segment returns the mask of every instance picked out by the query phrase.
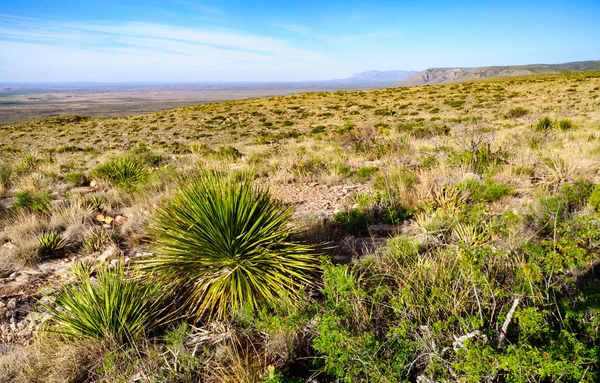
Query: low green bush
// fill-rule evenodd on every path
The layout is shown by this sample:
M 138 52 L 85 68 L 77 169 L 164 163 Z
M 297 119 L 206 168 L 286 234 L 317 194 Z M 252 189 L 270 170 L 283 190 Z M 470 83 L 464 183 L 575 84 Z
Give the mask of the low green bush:
M 370 180 L 378 171 L 379 170 L 377 167 L 373 166 L 366 166 L 359 168 L 356 173 L 356 176 L 358 180 L 362 182 Z
M 594 187 L 594 188 L 588 199 L 588 203 L 591 207 L 597 211 L 600 211 L 600 184 L 599 184 Z
M 15 194 L 16 203 L 14 205 L 13 209 L 26 209 L 35 212 L 45 212 L 50 209 L 52 200 L 48 193 L 44 191 L 40 191 L 32 192 L 28 190 L 24 190 Z
M 510 109 L 508 113 L 507 112 L 507 117 L 512 118 L 517 118 L 522 117 L 530 113 L 530 111 L 529 110 L 522 107 L 517 107 Z
M 74 173 L 69 173 L 63 176 L 63 180 L 74 185 L 75 186 L 82 186 L 88 184 L 88 180 L 85 174 L 80 172 L 72 172 Z
M 508 185 L 497 183 L 490 179 L 486 179 L 483 183 L 473 180 L 467 180 L 455 186 L 459 189 L 467 192 L 471 201 L 476 202 L 493 202 L 505 196 L 513 194 L 514 192 Z

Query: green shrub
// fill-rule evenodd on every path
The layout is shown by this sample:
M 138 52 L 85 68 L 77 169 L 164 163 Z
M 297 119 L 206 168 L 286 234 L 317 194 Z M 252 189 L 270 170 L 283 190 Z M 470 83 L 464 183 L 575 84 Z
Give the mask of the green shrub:
M 292 165 L 291 169 L 294 176 L 299 177 L 305 177 L 313 179 L 318 177 L 327 169 L 327 165 L 324 160 L 316 156 L 314 156 L 307 159 L 298 161 Z
M 505 196 L 512 194 L 513 190 L 507 185 L 497 183 L 490 179 L 486 179 L 485 182 L 481 183 L 475 180 L 468 180 L 456 185 L 457 188 L 468 192 L 469 198 L 474 202 L 493 202 Z
M 597 211 L 600 211 L 600 184 L 599 184 L 594 187 L 594 188 L 588 200 L 588 204 Z
M 157 167 L 164 163 L 166 159 L 163 155 L 157 154 L 152 151 L 148 148 L 146 144 L 140 142 L 133 151 L 133 155 L 149 166 L 152 167 Z M 187 152 L 182 149 L 181 152 Z M 175 153 L 178 150 L 174 150 Z
M 74 272 L 76 279 L 75 283 L 65 285 L 56 297 L 54 303 L 46 307 L 51 315 L 51 326 L 48 331 L 56 332 L 69 337 L 82 338 L 92 338 L 104 341 L 113 346 L 120 346 L 134 342 L 144 336 L 150 330 L 160 324 L 163 317 L 163 300 L 159 297 L 160 286 L 155 283 L 143 284 L 134 279 L 127 278 L 124 268 L 120 263 L 116 268 L 104 267 L 97 272 L 94 280 L 90 277 L 91 265 L 80 263 L 75 266 Z
M 335 223 L 342 226 L 343 231 L 353 235 L 363 235 L 368 234 L 368 228 L 373 218 L 370 212 L 364 210 L 358 209 L 353 209 L 349 211 L 341 211 L 334 215 L 333 219 Z
M 537 225 L 541 227 L 540 232 L 541 234 L 546 235 L 552 233 L 558 223 L 562 222 L 566 218 L 568 211 L 568 202 L 564 196 L 557 195 L 552 197 L 544 198 L 540 198 L 538 210 L 536 214 Z
M 580 208 L 586 205 L 587 202 L 593 192 L 594 188 L 594 184 L 590 181 L 585 179 L 579 179 L 574 182 L 568 183 L 561 185 L 560 190 L 560 194 L 565 197 L 568 204 L 569 212 Z
M 34 212 L 44 212 L 50 209 L 52 199 L 47 192 L 43 191 L 32 192 L 28 190 L 24 190 L 15 194 L 16 203 L 14 205 L 14 209 L 27 209 Z
M 129 156 L 125 156 L 113 158 L 95 168 L 92 172 L 94 176 L 107 181 L 120 188 L 131 189 L 147 181 L 150 173 L 147 165 L 143 158 L 130 155 Z
M 311 278 L 317 267 L 310 247 L 289 242 L 290 231 L 288 223 L 292 213 L 290 209 L 272 200 L 267 190 L 254 184 L 252 175 L 243 173 L 232 176 L 226 176 L 213 172 L 199 174 L 191 178 L 171 199 L 165 200 L 156 213 L 150 231 L 156 255 L 144 260 L 142 265 L 145 272 L 164 282 L 174 291 L 179 291 L 186 297 L 189 313 L 199 318 L 205 316 L 221 318 L 229 317 L 244 306 L 253 310 L 272 305 L 279 299 L 296 298 L 298 292 Z
M 22 158 L 21 165 L 20 163 L 20 168 L 27 171 L 30 171 L 36 168 L 42 161 L 42 159 L 30 154 L 24 154 Z
M 349 177 L 353 172 L 351 167 L 343 163 L 336 163 L 338 164 L 334 164 L 336 173 L 341 175 L 345 177 Z
M 561 119 L 557 121 L 558 128 L 561 130 L 570 130 L 574 128 L 575 128 L 575 124 L 569 119 Z
M 597 306 L 597 290 L 592 294 L 588 289 L 597 284 L 590 280 L 586 289 L 580 280 L 577 286 L 569 282 L 573 274 L 585 269 L 586 262 L 599 258 L 592 252 L 600 239 L 600 230 L 594 220 L 579 216 L 577 220 L 558 224 L 554 239 L 530 242 L 515 252 L 505 252 L 489 244 L 491 236 L 482 242 L 476 243 L 485 230 L 494 230 L 490 215 L 482 215 L 474 224 L 479 227 L 474 230 L 466 230 L 472 223 L 460 222 L 462 229 L 457 248 L 435 248 L 419 245 L 414 239 L 401 237 L 389 240 L 386 246 L 353 266 L 325 264 L 324 271 L 323 305 L 315 321 L 314 349 L 322 354 L 322 371 L 346 382 L 371 381 L 375 382 L 410 381 L 415 376 L 423 376 L 423 381 L 457 381 L 473 383 L 484 381 L 514 382 L 537 381 L 596 382 L 599 373 L 587 364 L 597 361 L 597 322 L 587 319 L 600 312 Z M 503 335 L 499 328 L 506 322 L 509 330 Z M 432 351 L 437 357 L 422 358 Z
M 464 105 L 466 101 L 464 100 L 447 100 L 443 103 L 454 108 L 460 108 Z
M 84 174 L 80 172 L 76 172 L 74 173 L 69 173 L 63 176 L 64 181 L 68 182 L 74 185 L 75 186 L 81 186 L 85 185 L 89 182 L 85 174 Z
M 326 130 L 325 126 L 321 125 L 317 126 L 316 126 L 311 129 L 311 134 L 315 134 L 324 133 Z
M 233 160 L 241 158 L 243 156 L 241 152 L 235 148 L 231 146 L 227 146 L 225 147 L 221 147 L 218 152 L 217 152 L 220 157 L 227 159 Z
M 37 244 L 38 250 L 39 255 L 43 257 L 50 256 L 55 254 L 59 251 L 65 248 L 67 240 L 63 235 L 57 232 L 43 232 L 38 238 Z
M 379 169 L 377 167 L 373 166 L 365 166 L 358 169 L 356 175 L 358 180 L 362 182 L 362 181 L 366 181 L 372 179 L 373 175 L 377 173 Z
M 548 117 L 544 117 L 539 120 L 538 121 L 535 127 L 537 131 L 545 131 L 550 130 L 553 126 L 554 124 L 552 120 Z
M 510 118 L 517 118 L 522 117 L 530 113 L 530 111 L 529 110 L 522 107 L 518 107 L 511 109 L 507 114 L 507 116 Z
M 109 245 L 114 242 L 114 233 L 112 229 L 106 229 L 100 226 L 96 226 L 91 228 L 85 235 L 82 242 L 82 248 L 91 253 L 97 252 L 103 250 Z
M 470 150 L 465 150 L 453 154 L 452 160 L 459 164 L 468 166 L 473 171 L 479 174 L 482 174 L 489 170 L 506 162 L 507 153 L 500 151 L 493 151 L 490 147 L 484 146 Z
M 12 168 L 5 164 L 0 164 L 0 186 L 7 187 L 10 185 L 12 173 Z

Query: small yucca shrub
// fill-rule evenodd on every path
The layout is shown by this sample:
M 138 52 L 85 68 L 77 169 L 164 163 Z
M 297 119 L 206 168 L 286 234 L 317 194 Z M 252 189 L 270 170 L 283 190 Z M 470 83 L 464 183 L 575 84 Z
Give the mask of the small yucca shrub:
M 41 256 L 50 256 L 65 248 L 67 241 L 65 237 L 61 234 L 57 232 L 43 232 L 39 237 L 37 243 L 38 251 Z
M 143 158 L 131 155 L 128 156 L 116 157 L 95 168 L 93 172 L 94 176 L 107 181 L 121 188 L 131 188 L 146 181 L 149 176 L 149 170 L 146 163 Z
M 309 246 L 289 242 L 290 230 L 288 224 L 292 212 L 290 208 L 272 200 L 268 190 L 254 184 L 252 176 L 248 174 L 225 176 L 212 172 L 193 176 L 171 199 L 165 200 L 156 213 L 150 231 L 154 246 L 155 255 L 142 261 L 142 269 L 163 281 L 174 291 L 180 292 L 186 298 L 190 313 L 198 319 L 204 316 L 222 318 L 233 315 L 237 310 L 243 307 L 255 310 L 263 306 L 271 306 L 277 299 L 294 299 L 301 288 L 311 281 L 311 276 L 317 269 L 317 262 Z
M 548 117 L 544 117 L 540 119 L 539 119 L 535 127 L 537 131 L 546 131 L 550 129 L 554 126 L 554 122 Z
M 74 283 L 66 285 L 58 294 L 53 304 L 46 306 L 52 318 L 49 331 L 59 333 L 69 337 L 82 338 L 92 338 L 105 341 L 112 345 L 124 345 L 134 341 L 145 335 L 148 331 L 162 323 L 164 309 L 159 284 L 144 284 L 135 279 L 127 278 L 123 265 L 119 264 L 114 268 L 104 267 L 97 272 L 95 281 L 90 277 L 91 267 L 88 263 L 79 263 L 74 266 L 73 272 L 76 279 Z

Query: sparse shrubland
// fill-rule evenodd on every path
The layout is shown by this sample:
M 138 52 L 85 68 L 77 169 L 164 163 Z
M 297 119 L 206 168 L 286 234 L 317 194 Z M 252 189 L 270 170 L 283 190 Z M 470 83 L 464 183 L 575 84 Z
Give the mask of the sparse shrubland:
M 200 105 L 140 116 L 112 118 L 58 117 L 0 127 L 0 367 L 0 382 L 336 382 L 596 382 L 600 380 L 600 313 L 598 277 L 600 246 L 599 104 L 600 74 L 594 73 L 503 78 L 439 86 L 314 93 Z

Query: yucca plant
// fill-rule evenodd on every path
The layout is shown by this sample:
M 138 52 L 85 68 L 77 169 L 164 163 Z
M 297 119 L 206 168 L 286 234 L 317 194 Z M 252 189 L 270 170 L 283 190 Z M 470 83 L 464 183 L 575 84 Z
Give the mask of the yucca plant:
M 76 281 L 63 287 L 52 304 L 45 307 L 51 315 L 51 325 L 46 330 L 77 338 L 92 338 L 105 341 L 110 345 L 117 346 L 128 344 L 140 338 L 153 328 L 161 324 L 164 318 L 164 303 L 160 295 L 160 286 L 156 284 L 145 284 L 126 276 L 124 267 L 121 263 L 114 268 L 104 267 L 97 272 L 95 282 L 90 276 L 92 267 L 87 263 L 79 263 L 74 266 L 73 271 Z
M 51 231 L 53 232 L 45 232 L 41 234 L 38 238 L 37 245 L 39 254 L 43 256 L 49 256 L 54 254 L 60 250 L 64 249 L 67 243 L 66 238 L 61 234 L 57 232 Z
M 111 159 L 95 168 L 93 172 L 93 175 L 101 179 L 103 179 L 121 188 L 130 188 L 147 180 L 149 175 L 149 170 L 143 158 L 138 157 L 131 155 L 112 158 Z
M 142 261 L 142 270 L 165 282 L 175 291 L 179 291 L 187 301 L 189 313 L 197 318 L 212 317 L 223 319 L 232 315 L 242 307 L 253 310 L 265 306 L 270 306 L 278 299 L 294 299 L 301 288 L 311 281 L 311 275 L 317 271 L 317 262 L 310 246 L 289 242 L 289 220 L 292 213 L 291 209 L 271 199 L 269 191 L 253 183 L 252 175 L 244 173 L 225 176 L 212 171 L 192 176 L 171 199 L 166 200 L 157 211 L 149 229 L 153 241 L 155 255 Z

